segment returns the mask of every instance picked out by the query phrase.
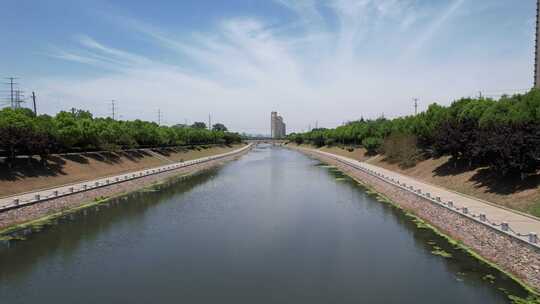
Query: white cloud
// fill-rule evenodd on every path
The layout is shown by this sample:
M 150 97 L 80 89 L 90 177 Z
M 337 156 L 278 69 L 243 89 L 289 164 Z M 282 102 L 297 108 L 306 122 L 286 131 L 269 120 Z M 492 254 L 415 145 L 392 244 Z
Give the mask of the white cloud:
M 121 25 L 139 37 L 143 37 L 156 48 L 176 54 L 178 61 L 169 60 L 167 64 L 159 59 L 107 45 L 89 36 L 77 36 L 77 46 L 68 50 L 53 49 L 53 57 L 108 69 L 102 76 L 91 79 L 48 79 L 41 82 L 42 98 L 50 101 L 50 112 L 75 106 L 87 108 L 101 115 L 107 115 L 107 100 L 114 99 L 118 100 L 120 114 L 126 119 L 142 118 L 155 121 L 158 107 L 165 113 L 165 120 L 170 123 L 207 119 L 208 113 L 212 113 L 213 120 L 222 122 L 234 130 L 255 133 L 268 133 L 270 111 L 276 110 L 282 113 L 290 130 L 301 130 L 318 120 L 320 126 L 332 127 L 344 121 L 365 117 L 405 115 L 412 112 L 411 97 L 420 97 L 423 105 L 436 100 L 443 102 L 484 89 L 497 88 L 501 82 L 506 87 L 522 87 L 528 80 L 528 57 L 500 59 L 494 65 L 492 58 L 460 58 L 460 62 L 432 62 L 413 59 L 398 61 L 405 50 L 411 55 L 421 48 L 428 48 L 431 39 L 459 9 L 464 0 L 457 0 L 442 13 L 420 15 L 413 1 L 381 0 L 284 1 L 278 0 L 280 4 L 295 14 L 304 31 L 285 31 L 281 28 L 272 27 L 262 18 L 256 16 L 232 18 L 218 22 L 212 32 L 194 32 L 183 36 L 127 18 L 120 18 Z M 334 27 L 323 16 L 321 10 L 327 10 L 336 18 Z

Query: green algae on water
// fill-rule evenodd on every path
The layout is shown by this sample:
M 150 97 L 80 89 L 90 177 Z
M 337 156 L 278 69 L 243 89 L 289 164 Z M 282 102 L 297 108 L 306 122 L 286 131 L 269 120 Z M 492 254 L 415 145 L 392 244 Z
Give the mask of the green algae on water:
M 440 247 L 438 246 L 433 246 L 433 250 L 430 252 L 434 255 L 443 256 L 441 257 L 447 258 L 451 258 L 452 256 L 452 254 L 448 252 L 447 252 Z
M 485 275 L 481 278 L 486 281 L 494 282 L 495 278 L 496 277 L 491 274 L 486 274 L 488 275 Z
M 59 219 L 69 215 L 91 207 L 98 206 L 107 202 L 114 198 L 123 199 L 128 195 L 132 193 L 143 192 L 153 192 L 158 191 L 160 186 L 190 177 L 204 171 L 204 170 L 185 173 L 182 173 L 148 185 L 132 191 L 121 192 L 110 197 L 106 196 L 99 196 L 77 207 L 64 207 L 57 211 L 48 211 L 46 215 L 37 219 L 19 224 L 12 225 L 0 230 L 0 242 L 19 241 L 27 240 L 27 237 L 23 235 L 25 233 L 18 233 L 27 231 L 33 233 L 41 231 L 48 226 L 56 224 Z
M 18 232 L 31 232 L 33 233 L 42 231 L 46 227 L 56 224 L 58 219 L 62 217 L 66 216 L 84 209 L 101 204 L 107 202 L 110 198 L 105 197 L 101 196 L 99 200 L 95 199 L 85 204 L 72 208 L 64 208 L 57 212 L 50 212 L 45 216 L 35 220 L 28 222 L 12 226 L 9 227 L 0 231 L 0 241 L 22 241 L 28 239 L 25 235 Z
M 452 254 L 445 251 L 441 249 L 437 249 L 430 252 L 434 255 L 440 256 L 444 258 L 452 258 Z
M 540 298 L 537 296 L 530 296 L 526 298 L 521 298 L 513 295 L 509 295 L 508 297 L 511 301 L 514 304 L 540 304 Z
M 523 299 L 516 296 L 512 296 L 513 303 L 524 304 L 540 304 L 540 299 L 537 292 L 532 288 L 512 274 L 503 270 L 497 265 L 487 260 L 471 249 L 460 241 L 452 238 L 439 230 L 439 229 L 431 225 L 420 218 L 416 215 L 404 209 L 396 203 L 382 194 L 374 190 L 371 186 L 360 180 L 353 178 L 357 182 L 360 187 L 364 188 L 366 193 L 371 196 L 374 196 L 377 201 L 390 204 L 391 206 L 404 212 L 405 216 L 410 217 L 417 227 L 417 228 L 422 229 L 430 230 L 447 241 L 454 249 L 463 251 L 467 254 L 481 263 L 486 265 L 500 272 L 511 279 L 522 287 L 526 291 L 531 295 L 527 299 Z M 451 253 L 446 252 L 441 252 L 434 250 L 433 254 L 444 256 Z M 523 302 L 516 302 L 516 299 L 521 301 Z
M 413 221 L 418 229 L 425 229 L 429 230 L 431 229 L 430 225 L 427 224 L 422 220 L 419 219 L 415 217 L 414 216 Z

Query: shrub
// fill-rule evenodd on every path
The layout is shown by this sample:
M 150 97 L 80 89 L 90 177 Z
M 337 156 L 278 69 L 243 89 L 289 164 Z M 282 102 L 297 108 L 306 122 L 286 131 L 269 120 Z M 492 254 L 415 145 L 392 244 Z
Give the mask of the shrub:
M 367 150 L 367 154 L 369 155 L 373 155 L 377 153 L 383 141 L 381 138 L 377 137 L 367 137 L 369 138 L 365 138 L 362 142 L 363 147 Z
M 396 163 L 403 167 L 411 167 L 415 165 L 420 158 L 420 154 L 417 147 L 418 143 L 417 139 L 414 135 L 398 133 L 393 133 L 385 139 L 381 147 L 381 151 L 385 156 L 388 161 Z

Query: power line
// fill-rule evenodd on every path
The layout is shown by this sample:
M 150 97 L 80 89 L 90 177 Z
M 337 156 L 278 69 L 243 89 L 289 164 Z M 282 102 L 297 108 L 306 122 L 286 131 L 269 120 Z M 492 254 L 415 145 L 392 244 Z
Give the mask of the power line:
M 517 92 L 526 92 L 530 90 L 530 88 L 513 88 L 511 89 L 505 89 L 489 90 L 490 93 L 495 93 L 493 92 L 500 93 Z
M 494 90 L 486 92 L 487 91 L 478 91 L 476 95 L 480 98 L 496 98 L 504 96 L 510 96 L 516 94 L 525 94 L 530 89 L 515 89 L 511 90 Z M 470 95 L 475 95 L 473 94 L 472 94 Z M 511 93 L 508 92 L 513 92 Z

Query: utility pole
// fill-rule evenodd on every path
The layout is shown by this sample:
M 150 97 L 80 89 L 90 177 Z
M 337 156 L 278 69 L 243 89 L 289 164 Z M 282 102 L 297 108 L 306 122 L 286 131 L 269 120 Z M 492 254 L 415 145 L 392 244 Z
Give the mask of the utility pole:
M 208 127 L 209 130 L 212 130 L 211 121 L 211 114 L 209 114 Z
M 36 96 L 34 90 L 32 93 L 33 106 L 34 112 L 34 114 L 37 118 L 37 113 L 36 100 Z
M 481 98 L 482 100 L 482 91 L 477 92 L 480 93 L 478 95 L 480 100 Z M 539 1 L 540 1 L 540 0 L 539 0 Z
M 318 129 L 318 119 L 315 123 L 315 129 Z
M 115 120 L 115 100 L 111 100 L 112 117 L 113 120 Z
M 414 101 L 415 115 L 417 115 L 418 103 L 418 98 L 413 98 Z
M 162 117 L 160 109 L 158 109 L 158 125 L 161 125 L 161 121 Z

